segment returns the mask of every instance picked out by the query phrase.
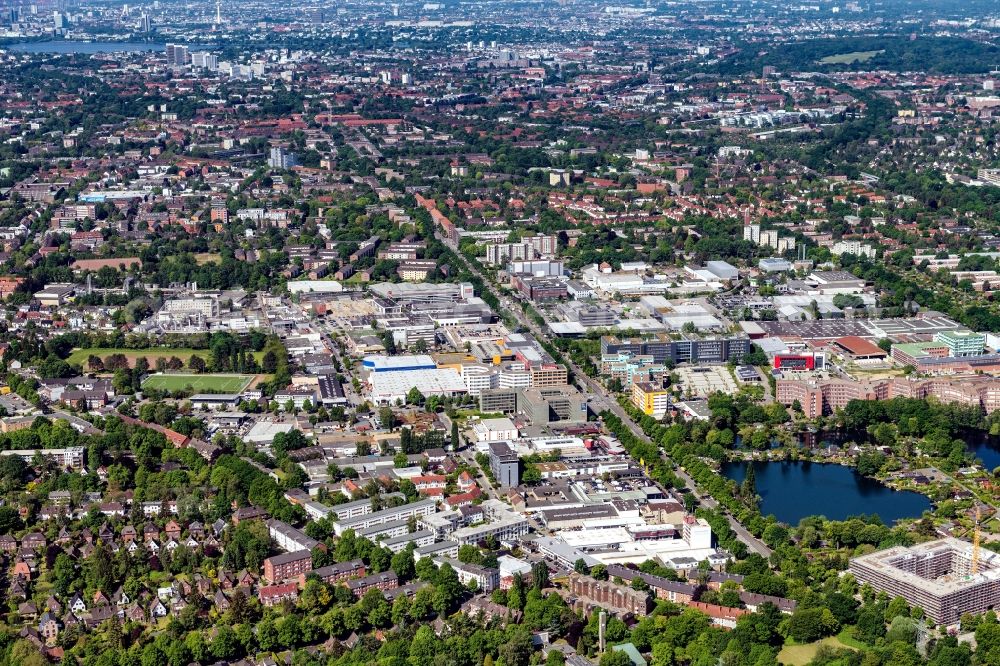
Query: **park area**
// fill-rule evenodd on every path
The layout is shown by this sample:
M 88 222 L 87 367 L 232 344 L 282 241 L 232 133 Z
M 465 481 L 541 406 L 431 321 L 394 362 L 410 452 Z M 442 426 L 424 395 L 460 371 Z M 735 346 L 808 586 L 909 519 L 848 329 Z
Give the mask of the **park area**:
M 885 51 L 879 50 L 861 51 L 837 54 L 825 57 L 818 61 L 823 64 L 852 64 L 856 62 L 862 63 Z
M 831 636 L 808 644 L 786 644 L 777 656 L 778 663 L 787 666 L 804 666 L 812 661 L 823 646 L 836 650 L 849 649 L 855 650 L 862 646 L 850 634 L 850 630 L 845 630 L 836 636 Z
M 142 385 L 144 389 L 172 392 L 190 389 L 197 393 L 214 393 L 237 394 L 244 390 L 254 379 L 255 375 L 227 374 L 168 374 L 153 374 L 146 378 Z

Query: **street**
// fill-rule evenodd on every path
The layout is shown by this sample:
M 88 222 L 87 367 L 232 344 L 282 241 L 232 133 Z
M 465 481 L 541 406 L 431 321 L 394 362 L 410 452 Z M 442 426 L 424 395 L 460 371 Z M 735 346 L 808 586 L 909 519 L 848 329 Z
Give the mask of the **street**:
M 651 441 L 642 430 L 612 396 L 607 393 L 604 386 L 590 378 L 567 356 L 565 362 L 571 373 L 574 383 L 583 393 L 594 397 L 591 403 L 596 413 L 603 411 L 602 407 L 608 409 L 614 414 L 640 439 L 647 442 Z M 772 550 L 753 535 L 732 516 L 727 513 L 726 517 L 731 527 L 741 541 L 746 544 L 751 551 L 766 557 L 771 556 Z M 503 303 L 508 304 L 507 311 L 517 322 L 540 340 L 545 339 L 544 331 L 508 300 L 500 298 L 494 290 L 494 294 Z M 700 491 L 692 478 L 685 472 L 677 468 L 674 472 L 697 497 L 704 498 L 699 500 L 706 508 L 715 509 L 719 507 L 718 503 L 708 495 Z M 488 288 L 493 284 L 472 262 L 465 261 L 469 270 L 479 277 Z M 447 244 L 447 240 L 438 235 L 439 239 Z M 452 248 L 456 253 L 458 248 Z

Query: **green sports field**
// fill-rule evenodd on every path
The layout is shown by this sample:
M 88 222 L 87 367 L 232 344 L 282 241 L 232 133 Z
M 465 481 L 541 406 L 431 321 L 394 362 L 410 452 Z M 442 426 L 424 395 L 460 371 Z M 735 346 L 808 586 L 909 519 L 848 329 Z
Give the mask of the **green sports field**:
M 143 383 L 144 388 L 170 392 L 184 390 L 190 387 L 194 391 L 198 393 L 216 393 L 237 394 L 244 390 L 254 379 L 254 375 L 226 374 L 152 374 Z

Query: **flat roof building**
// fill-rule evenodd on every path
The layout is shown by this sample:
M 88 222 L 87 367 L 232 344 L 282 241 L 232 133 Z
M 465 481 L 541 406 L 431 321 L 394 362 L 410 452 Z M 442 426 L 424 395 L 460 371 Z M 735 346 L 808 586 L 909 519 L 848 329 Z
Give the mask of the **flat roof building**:
M 544 425 L 552 423 L 579 423 L 586 422 L 588 415 L 587 398 L 571 385 L 565 384 L 557 384 L 549 386 L 536 386 L 519 390 L 517 394 L 517 410 L 523 412 L 535 425 Z
M 520 464 L 518 456 L 506 442 L 490 442 L 488 456 L 491 470 L 496 480 L 504 487 L 516 487 L 520 482 Z
M 363 359 L 362 364 L 365 369 L 376 373 L 434 369 L 438 366 L 430 355 L 403 355 L 401 356 L 368 356 Z
M 466 393 L 467 387 L 461 374 L 453 369 L 421 369 L 409 368 L 405 370 L 381 371 L 372 372 L 369 378 L 371 388 L 370 396 L 375 405 L 391 404 L 397 401 L 405 402 L 409 392 L 415 387 L 424 397 L 435 396 L 449 397 Z
M 833 345 L 854 360 L 876 360 L 885 359 L 888 355 L 886 351 L 882 349 L 877 345 L 859 336 L 846 336 L 835 339 Z
M 943 331 L 935 334 L 934 341 L 941 343 L 947 347 L 949 351 L 949 355 L 953 357 L 968 356 L 974 356 L 983 354 L 985 349 L 986 339 L 985 335 L 969 331 Z
M 433 514 L 436 510 L 436 499 L 428 499 L 416 502 L 340 520 L 334 523 L 335 534 L 339 537 L 348 529 L 358 532 L 380 525 L 406 519 L 412 516 L 417 517 Z
M 945 538 L 909 547 L 900 546 L 851 559 L 849 570 L 860 583 L 867 583 L 878 591 L 886 592 L 890 597 L 901 596 L 912 606 L 921 608 L 935 623 L 948 625 L 957 623 L 964 613 L 980 614 L 996 607 L 1000 600 L 1000 555 L 985 549 L 981 551 L 977 572 L 973 573 L 973 544 L 953 538 Z

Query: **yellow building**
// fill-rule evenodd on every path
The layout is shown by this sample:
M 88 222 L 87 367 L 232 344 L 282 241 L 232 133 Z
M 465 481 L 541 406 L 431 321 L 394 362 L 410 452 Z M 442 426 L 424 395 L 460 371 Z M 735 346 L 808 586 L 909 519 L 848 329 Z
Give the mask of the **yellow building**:
M 668 391 L 657 385 L 650 382 L 635 382 L 632 387 L 632 402 L 647 415 L 656 416 L 662 416 L 666 412 L 669 405 L 669 397 Z

